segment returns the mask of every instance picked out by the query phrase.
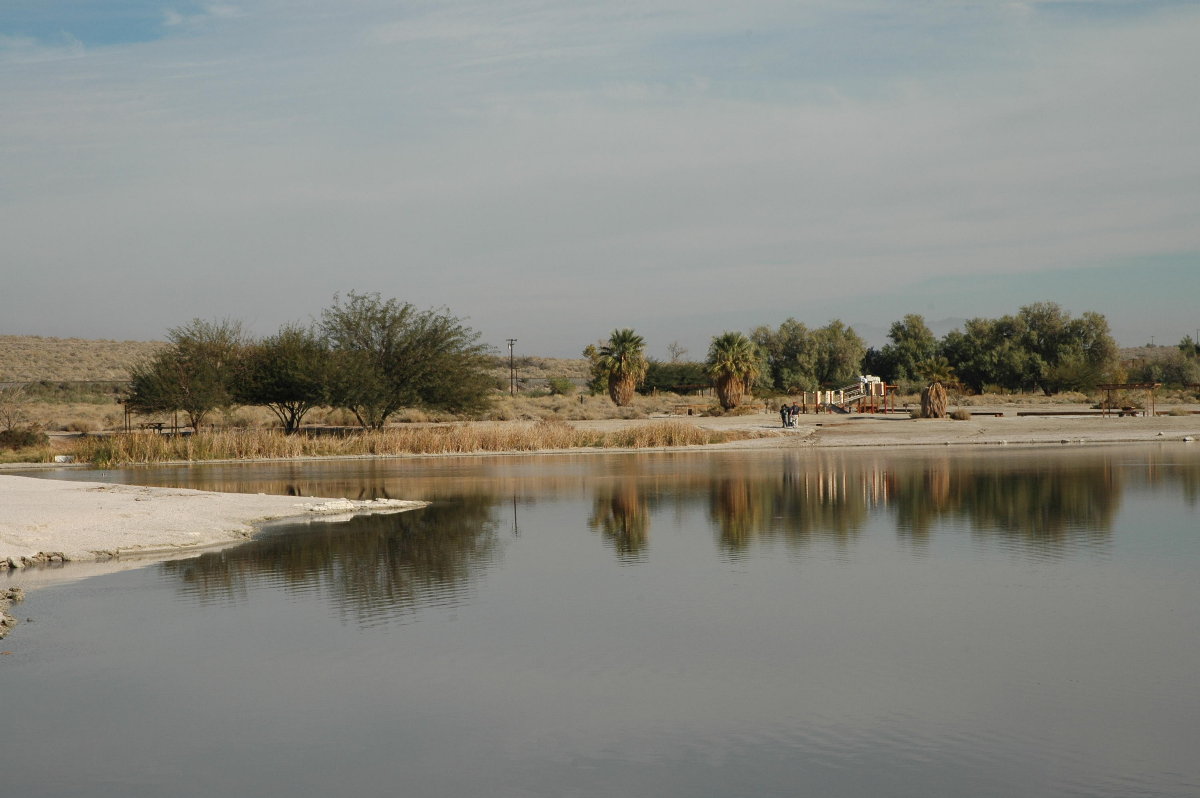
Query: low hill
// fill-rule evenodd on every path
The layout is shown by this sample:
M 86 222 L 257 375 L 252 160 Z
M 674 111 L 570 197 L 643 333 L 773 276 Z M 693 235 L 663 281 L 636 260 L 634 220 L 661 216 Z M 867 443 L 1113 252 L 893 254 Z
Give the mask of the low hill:
M 0 382 L 32 382 L 43 381 L 60 382 L 125 380 L 132 365 L 153 355 L 164 346 L 164 342 L 120 341 L 9 335 L 0 337 Z M 514 364 L 519 378 L 523 380 L 544 380 L 550 377 L 563 377 L 586 382 L 589 364 L 583 359 L 556 359 L 525 356 L 516 358 Z M 497 356 L 494 360 L 493 370 L 499 382 L 507 383 L 509 371 L 508 357 Z
M 152 341 L 121 341 L 33 336 L 0 335 L 0 382 L 25 382 L 48 381 L 56 382 L 125 380 L 132 365 L 154 354 L 166 344 Z M 514 364 L 519 379 L 536 383 L 551 377 L 565 377 L 579 383 L 586 382 L 590 373 L 587 359 L 559 359 L 524 356 L 515 358 Z M 1128 347 L 1120 351 L 1122 361 L 1154 360 L 1168 355 L 1175 347 Z M 499 382 L 507 383 L 509 364 L 507 356 L 499 355 L 494 360 L 493 370 Z
M 151 356 L 165 344 L 158 342 L 94 340 L 87 339 L 0 335 L 0 382 L 65 381 L 102 381 L 127 379 L 129 370 L 134 363 Z

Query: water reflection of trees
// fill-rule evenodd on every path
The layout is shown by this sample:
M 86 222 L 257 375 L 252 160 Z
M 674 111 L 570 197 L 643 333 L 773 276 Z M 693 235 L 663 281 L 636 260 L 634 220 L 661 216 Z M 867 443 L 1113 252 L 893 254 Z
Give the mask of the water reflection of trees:
M 495 558 L 496 499 L 489 495 L 476 495 L 400 514 L 360 516 L 343 523 L 312 523 L 301 529 L 264 535 L 236 548 L 206 554 L 191 560 L 164 563 L 164 569 L 180 579 L 181 591 L 202 601 L 230 600 L 244 596 L 255 581 L 281 585 L 287 589 L 322 591 L 339 611 L 363 624 L 405 614 L 429 602 L 453 603 L 455 595 L 469 586 L 482 567 Z
M 1121 499 L 1122 487 L 1120 475 L 1107 459 L 1079 462 L 1047 459 L 1038 464 L 973 462 L 967 467 L 950 456 L 929 461 L 924 469 L 898 470 L 892 473 L 891 501 L 899 533 L 914 540 L 926 539 L 935 525 L 954 520 L 979 533 L 1001 535 L 1039 545 L 1089 542 L 1108 539 Z
M 746 548 L 759 539 L 781 539 L 791 545 L 806 546 L 818 538 L 844 544 L 858 535 L 867 518 L 870 504 L 879 497 L 866 489 L 865 474 L 857 474 L 843 467 L 807 467 L 815 464 L 790 461 L 774 474 L 725 476 L 715 480 L 710 490 L 709 513 L 717 527 L 719 544 L 724 550 L 737 552 Z M 817 465 L 830 465 L 818 461 Z
M 872 519 L 891 517 L 901 538 L 919 546 L 939 529 L 966 529 L 977 535 L 1043 551 L 1057 551 L 1073 545 L 1091 545 L 1109 539 L 1124 494 L 1171 492 L 1194 506 L 1200 496 L 1200 451 L 1181 445 L 1045 451 L 981 447 L 967 451 L 843 451 L 823 450 L 712 454 L 569 455 L 534 458 L 463 458 L 420 461 L 390 460 L 218 467 L 161 473 L 161 483 L 219 490 L 360 498 L 418 498 L 457 503 L 465 490 L 484 496 L 519 496 L 523 506 L 546 501 L 583 501 L 582 519 L 625 562 L 640 562 L 648 556 L 651 527 L 673 512 L 675 525 L 690 523 L 695 511 L 706 512 L 719 548 L 730 554 L 777 542 L 797 548 L 823 543 L 846 547 L 858 540 Z M 426 515 L 444 512 L 435 506 Z
M 708 491 L 709 512 L 723 550 L 740 551 L 759 541 L 781 539 L 792 545 L 808 545 L 819 539 L 845 545 L 856 539 L 877 507 L 893 514 L 898 534 L 916 544 L 927 540 L 935 529 L 945 526 L 969 529 L 974 534 L 1000 538 L 1044 551 L 1109 541 L 1124 491 L 1137 487 L 1177 487 L 1189 503 L 1200 493 L 1200 464 L 1193 459 L 1160 463 L 1158 452 L 1131 457 L 1128 452 L 1109 451 L 1069 456 L 1028 453 L 988 453 L 937 455 L 864 455 L 860 453 L 816 453 L 782 458 L 775 474 L 756 468 L 712 478 Z
M 613 483 L 608 483 L 597 486 L 594 496 L 592 513 L 588 523 L 591 529 L 598 530 L 622 560 L 636 560 L 640 557 L 648 542 L 650 512 L 645 498 L 636 479 L 621 479 Z

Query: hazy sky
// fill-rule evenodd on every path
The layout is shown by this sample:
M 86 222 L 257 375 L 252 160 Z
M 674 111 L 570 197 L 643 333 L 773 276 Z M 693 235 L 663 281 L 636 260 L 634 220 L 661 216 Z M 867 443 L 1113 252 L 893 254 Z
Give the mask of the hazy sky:
M 780 0 L 663 0 L 428 2 L 369 0 L 254 0 L 217 4 L 147 0 L 2 0 L 0 15 L 0 333 L 152 340 L 193 317 L 239 319 L 258 335 L 317 315 L 336 292 L 375 291 L 425 307 L 447 306 L 499 348 L 515 336 L 518 353 L 571 356 L 618 326 L 638 329 L 659 357 L 675 339 L 701 358 L 713 334 L 796 318 L 817 327 L 833 318 L 880 329 L 909 312 L 939 319 L 1003 315 L 1039 299 L 1106 314 L 1121 344 L 1174 343 L 1200 325 L 1200 3 L 1145 0 Z

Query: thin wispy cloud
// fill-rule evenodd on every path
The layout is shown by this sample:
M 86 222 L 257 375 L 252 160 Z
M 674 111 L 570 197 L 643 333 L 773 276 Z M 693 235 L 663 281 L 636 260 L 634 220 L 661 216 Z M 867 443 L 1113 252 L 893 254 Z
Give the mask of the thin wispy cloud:
M 85 54 L 85 48 L 79 40 L 67 34 L 56 37 L 57 41 L 47 42 L 24 36 L 8 36 L 0 34 L 0 63 L 15 64 L 26 64 L 80 57 Z
M 192 13 L 182 13 L 170 8 L 163 10 L 164 24 L 170 27 L 177 27 L 198 26 L 213 20 L 220 20 L 235 19 L 246 15 L 239 7 L 231 5 L 212 4 L 202 6 L 198 12 Z

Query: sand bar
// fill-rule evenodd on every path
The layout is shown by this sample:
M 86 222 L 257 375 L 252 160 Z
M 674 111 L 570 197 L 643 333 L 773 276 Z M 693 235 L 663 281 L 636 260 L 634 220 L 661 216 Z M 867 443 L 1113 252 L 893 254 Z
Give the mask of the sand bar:
M 72 562 L 184 551 L 190 549 L 236 543 L 249 537 L 262 522 L 278 519 L 336 520 L 366 512 L 396 512 L 424 507 L 426 503 L 385 500 L 352 502 L 344 499 L 222 493 L 196 490 L 54 480 L 0 474 L 0 560 L 60 556 Z

